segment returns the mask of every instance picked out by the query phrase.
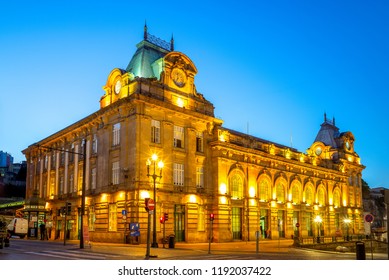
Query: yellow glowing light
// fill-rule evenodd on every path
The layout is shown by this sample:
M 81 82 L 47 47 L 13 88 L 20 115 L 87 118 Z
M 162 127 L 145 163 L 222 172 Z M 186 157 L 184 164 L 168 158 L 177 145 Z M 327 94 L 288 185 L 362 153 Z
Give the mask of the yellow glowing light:
M 219 190 L 220 194 L 226 194 L 227 192 L 227 187 L 225 183 L 221 183 L 219 187 Z
M 227 200 L 225 196 L 221 196 L 223 197 L 220 197 L 220 204 L 226 204 L 227 202 Z
M 255 206 L 256 204 L 256 203 L 255 199 L 251 199 L 250 202 L 250 203 L 251 206 Z
M 156 161 L 158 158 L 159 157 L 155 154 L 153 154 L 151 158 L 152 158 L 153 161 Z
M 158 168 L 162 169 L 164 167 L 164 163 L 161 161 L 159 161 L 158 164 Z
M 251 197 L 255 197 L 256 194 L 255 187 L 251 186 L 249 190 L 249 196 Z
M 191 195 L 189 198 L 189 202 L 192 203 L 196 203 L 197 201 L 196 196 L 195 195 Z
M 314 220 L 315 223 L 322 223 L 322 219 L 320 215 L 317 215 Z
M 345 198 L 343 201 L 343 206 L 347 206 L 347 202 Z
M 181 98 L 177 98 L 177 106 L 182 107 L 180 108 L 184 107 L 184 102 Z
M 272 201 L 271 202 L 271 207 L 276 207 L 276 205 L 277 205 L 275 200 L 274 200 Z
M 101 202 L 106 202 L 107 200 L 108 195 L 105 193 L 104 192 L 101 196 Z
M 140 197 L 141 199 L 150 198 L 150 195 L 148 191 L 141 191 L 140 193 Z

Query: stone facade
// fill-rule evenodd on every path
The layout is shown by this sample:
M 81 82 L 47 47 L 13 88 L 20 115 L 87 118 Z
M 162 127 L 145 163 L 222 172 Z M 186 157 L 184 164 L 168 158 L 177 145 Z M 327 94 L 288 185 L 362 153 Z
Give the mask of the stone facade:
M 195 89 L 196 66 L 185 54 L 173 50 L 173 40 L 169 49 L 155 41 L 151 41 L 145 26 L 145 36 L 126 70 L 113 69 L 108 77 L 98 111 L 23 150 L 28 162 L 27 197 L 31 197 L 36 190 L 46 202 L 46 213 L 40 213 L 36 224 L 30 223 L 30 227 L 37 227 L 39 223 L 45 220 L 53 223 L 51 238 L 63 238 L 65 219 L 68 238 L 75 239 L 79 238 L 82 184 L 85 180 L 85 216 L 88 223 L 90 240 L 95 241 L 121 242 L 128 241 L 130 223 L 139 223 L 141 235 L 131 238 L 133 242 L 146 243 L 147 220 L 148 214 L 145 209 L 145 198 L 153 198 L 153 180 L 149 173 L 153 173 L 153 164 L 149 170 L 146 163 L 154 153 L 164 164 L 163 170 L 156 169 L 156 218 L 168 213 L 169 219 L 164 224 L 156 223 L 157 239 L 160 243 L 164 232 L 166 236 L 174 233 L 176 241 L 195 242 L 208 242 L 211 223 L 214 241 L 255 240 L 257 234 L 262 238 L 291 238 L 295 236 L 333 236 L 345 230 L 343 219 L 348 218 L 352 220 L 348 226 L 355 234 L 363 232 L 361 173 L 364 168 L 354 150 L 354 137 L 351 132 L 340 133 L 334 122 L 325 117 L 315 141 L 308 150 L 304 152 L 223 127 L 223 121 L 214 117 L 214 106 Z M 65 217 L 63 207 L 70 202 L 69 210 Z M 212 223 L 208 216 L 212 213 L 216 216 Z

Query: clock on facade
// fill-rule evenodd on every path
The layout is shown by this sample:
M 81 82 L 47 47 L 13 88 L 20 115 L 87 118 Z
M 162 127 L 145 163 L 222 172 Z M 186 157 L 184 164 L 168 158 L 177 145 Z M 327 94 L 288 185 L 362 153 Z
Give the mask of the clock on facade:
M 173 70 L 171 76 L 173 80 L 174 83 L 179 87 L 183 87 L 185 85 L 186 81 L 186 75 L 184 71 L 180 69 L 176 68 L 174 69 Z
M 320 156 L 322 152 L 322 151 L 321 147 L 317 147 L 315 151 L 315 154 L 318 156 Z
M 118 80 L 115 85 L 115 89 L 114 89 L 116 94 L 119 94 L 121 89 L 121 82 L 122 81 Z
M 345 146 L 347 150 L 350 150 L 351 147 L 349 141 L 346 141 Z

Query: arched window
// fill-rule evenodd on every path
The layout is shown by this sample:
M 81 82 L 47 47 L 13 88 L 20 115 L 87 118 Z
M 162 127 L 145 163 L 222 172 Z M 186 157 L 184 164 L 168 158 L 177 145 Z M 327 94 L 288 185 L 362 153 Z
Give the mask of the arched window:
M 341 203 L 339 190 L 335 190 L 333 194 L 333 203 L 334 207 L 338 208 L 339 206 L 340 208 L 340 203 Z
M 243 180 L 241 176 L 237 173 L 235 173 L 230 179 L 230 183 L 229 181 L 231 193 L 231 198 L 235 199 L 239 199 L 243 197 Z
M 292 190 L 291 191 L 292 197 L 291 199 L 293 203 L 299 204 L 300 202 L 300 189 L 298 184 L 296 183 L 295 182 L 292 186 Z
M 282 203 L 285 202 L 285 186 L 282 181 L 279 181 L 276 185 L 276 195 L 277 201 Z
M 270 196 L 269 198 L 270 188 L 270 184 L 268 180 L 263 178 L 259 180 L 259 198 L 261 201 L 265 201 L 269 200 Z
M 323 205 L 324 207 L 325 203 L 325 194 L 323 188 L 319 188 L 317 192 L 317 201 L 319 205 Z
M 311 186 L 310 185 L 306 187 L 305 194 L 305 200 L 306 204 L 311 205 L 313 204 L 313 191 Z

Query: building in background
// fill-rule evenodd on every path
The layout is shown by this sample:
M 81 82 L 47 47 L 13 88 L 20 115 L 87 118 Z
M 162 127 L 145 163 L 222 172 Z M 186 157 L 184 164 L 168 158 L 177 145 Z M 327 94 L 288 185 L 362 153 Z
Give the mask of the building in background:
M 361 182 L 363 166 L 354 148 L 354 135 L 350 132 L 340 132 L 334 121 L 325 118 L 313 144 L 304 152 L 250 135 L 235 131 L 223 126 L 223 120 L 214 117 L 214 106 L 195 87 L 196 66 L 187 55 L 174 50 L 174 41 L 166 42 L 149 34 L 145 25 L 144 36 L 126 69 L 114 68 L 108 76 L 98 111 L 23 150 L 28 163 L 27 186 L 27 197 L 39 196 L 45 202 L 44 209 L 33 213 L 27 212 L 31 228 L 46 220 L 53 224 L 52 238 L 63 238 L 65 219 L 68 238 L 79 239 L 82 182 L 86 187 L 86 210 L 90 240 L 95 241 L 123 242 L 129 232 L 128 224 L 137 223 L 140 227 L 138 242 L 146 243 L 147 217 L 144 198 L 154 198 L 153 178 L 149 173 L 150 159 L 163 160 L 164 166 L 156 178 L 156 216 L 160 217 L 167 213 L 169 218 L 164 224 L 157 223 L 158 242 L 162 242 L 163 226 L 167 235 L 174 234 L 177 241 L 206 242 L 213 224 L 213 241 L 255 240 L 257 231 L 264 238 L 285 238 L 315 236 L 331 236 L 346 234 L 364 234 Z M 214 214 L 214 221 L 210 223 L 210 214 Z

